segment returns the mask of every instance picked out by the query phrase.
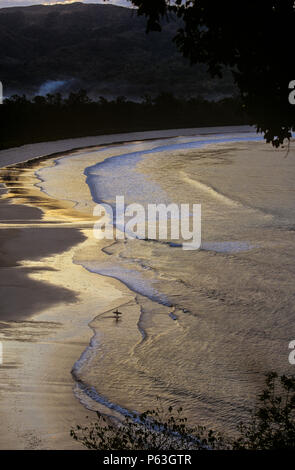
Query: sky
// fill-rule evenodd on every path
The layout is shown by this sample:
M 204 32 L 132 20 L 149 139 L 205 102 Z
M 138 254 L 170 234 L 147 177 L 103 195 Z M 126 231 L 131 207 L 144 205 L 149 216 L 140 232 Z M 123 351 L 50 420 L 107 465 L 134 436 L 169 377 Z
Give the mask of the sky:
M 37 5 L 42 4 L 52 4 L 61 3 L 59 4 L 65 3 L 65 4 L 69 3 L 73 3 L 78 0 L 44 0 L 46 1 L 40 0 L 0 0 L 0 8 L 12 7 L 17 6 Z M 126 0 L 107 0 L 109 1 L 105 2 L 102 0 L 83 0 L 83 3 L 97 3 L 112 4 L 122 6 L 126 6 L 130 7 L 132 5 Z

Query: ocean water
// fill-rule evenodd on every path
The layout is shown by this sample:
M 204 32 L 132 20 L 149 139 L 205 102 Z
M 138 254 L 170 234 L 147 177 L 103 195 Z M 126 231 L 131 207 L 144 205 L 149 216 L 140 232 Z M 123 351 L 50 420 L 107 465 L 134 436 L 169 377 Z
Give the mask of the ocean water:
M 263 375 L 270 370 L 287 373 L 294 371 L 288 361 L 288 344 L 295 337 L 294 314 L 295 193 L 294 189 L 295 165 L 293 143 L 287 159 L 284 150 L 277 151 L 266 145 L 258 135 L 248 132 L 236 134 L 234 130 L 223 134 L 199 135 L 111 146 L 89 151 L 79 151 L 58 160 L 56 166 L 39 170 L 40 187 L 50 195 L 75 202 L 78 210 L 92 211 L 96 203 L 107 203 L 114 207 L 116 196 L 124 196 L 126 204 L 139 203 L 145 207 L 150 203 L 202 204 L 202 241 L 200 249 L 187 251 L 182 249 L 183 240 L 131 239 L 104 242 L 98 254 L 80 251 L 75 261 L 94 273 L 115 279 L 130 290 L 130 300 L 117 308 L 123 313 L 119 322 L 114 319 L 111 311 L 101 312 L 90 325 L 94 332 L 93 339 L 87 350 L 74 366 L 74 375 L 77 379 L 76 394 L 80 401 L 92 410 L 98 405 L 106 412 L 125 414 L 131 411 L 143 411 L 157 404 L 157 397 L 166 405 L 182 406 L 191 423 L 207 425 L 233 435 L 240 420 L 247 420 L 263 383 Z

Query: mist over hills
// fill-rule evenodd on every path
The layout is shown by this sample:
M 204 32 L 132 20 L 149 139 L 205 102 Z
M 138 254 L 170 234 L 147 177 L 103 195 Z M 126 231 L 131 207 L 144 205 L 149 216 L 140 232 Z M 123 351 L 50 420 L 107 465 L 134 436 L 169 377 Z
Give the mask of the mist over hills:
M 18 7 L 0 9 L 0 79 L 3 83 L 5 96 L 13 93 L 42 94 L 57 91 L 64 93 L 84 87 L 92 97 L 103 96 L 107 98 L 123 95 L 129 98 L 138 99 L 145 94 L 154 95 L 163 92 L 172 92 L 178 96 L 202 96 L 207 99 L 217 99 L 231 95 L 236 91 L 230 75 L 226 73 L 223 79 L 210 80 L 203 66 L 190 66 L 188 62 L 182 58 L 172 41 L 179 23 L 172 17 L 165 23 L 162 33 L 145 33 L 145 19 L 138 17 L 134 10 L 111 5 L 74 3 L 65 5 Z

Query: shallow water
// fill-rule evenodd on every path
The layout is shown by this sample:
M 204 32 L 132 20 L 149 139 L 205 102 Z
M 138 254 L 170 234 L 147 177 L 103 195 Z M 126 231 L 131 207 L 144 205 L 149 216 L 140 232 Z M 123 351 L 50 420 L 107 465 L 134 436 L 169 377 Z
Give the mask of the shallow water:
M 83 385 L 77 386 L 76 395 L 90 409 L 96 401 L 121 413 L 131 410 L 142 411 L 154 405 L 158 396 L 167 404 L 181 405 L 192 423 L 200 423 L 232 433 L 241 419 L 247 419 L 257 391 L 261 389 L 264 373 L 271 369 L 281 372 L 294 372 L 288 361 L 288 344 L 295 337 L 294 314 L 295 193 L 294 188 L 295 168 L 294 147 L 285 159 L 283 151 L 276 151 L 259 140 L 256 134 L 247 133 L 238 135 L 233 132 L 225 135 L 197 136 L 125 144 L 89 151 L 79 151 L 58 160 L 56 166 L 43 169 L 37 174 L 42 180 L 39 187 L 52 196 L 73 201 L 77 209 L 91 213 L 96 202 L 107 202 L 114 205 L 116 195 L 125 195 L 125 203 L 198 203 L 202 205 L 202 244 L 199 250 L 186 251 L 181 248 L 182 241 L 133 239 L 106 242 L 102 253 L 79 252 L 75 260 L 91 272 L 118 279 L 134 293 L 133 300 L 118 308 L 123 314 L 119 322 L 115 320 L 110 310 L 94 319 L 91 325 L 95 335 L 86 355 L 75 366 L 75 373 Z M 86 176 L 83 184 L 77 182 L 83 172 Z

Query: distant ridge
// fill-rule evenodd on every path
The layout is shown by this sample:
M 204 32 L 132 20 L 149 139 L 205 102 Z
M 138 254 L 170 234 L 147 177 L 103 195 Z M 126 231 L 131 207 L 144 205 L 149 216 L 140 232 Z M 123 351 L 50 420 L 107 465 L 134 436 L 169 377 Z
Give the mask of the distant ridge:
M 204 68 L 200 66 L 191 67 L 181 56 L 172 42 L 177 26 L 176 20 L 172 18 L 165 24 L 162 33 L 145 34 L 145 19 L 137 16 L 134 10 L 123 7 L 111 5 L 74 3 L 65 5 L 41 5 L 22 7 L 13 7 L 0 9 L 0 79 L 3 83 L 5 93 L 27 93 L 32 94 L 58 91 L 65 92 L 83 87 L 92 95 L 110 97 L 121 95 L 134 98 L 147 94 L 156 94 L 163 91 L 168 91 L 180 96 L 202 96 L 213 99 L 231 95 L 234 89 L 231 79 L 228 75 L 222 80 L 209 80 Z

